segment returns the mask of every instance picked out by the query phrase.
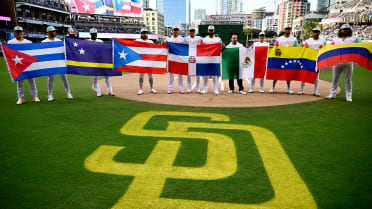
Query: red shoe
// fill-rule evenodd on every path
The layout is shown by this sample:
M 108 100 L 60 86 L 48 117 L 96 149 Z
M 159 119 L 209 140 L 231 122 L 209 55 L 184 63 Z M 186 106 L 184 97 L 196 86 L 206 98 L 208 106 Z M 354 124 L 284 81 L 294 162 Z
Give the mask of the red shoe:
M 114 92 L 110 92 L 109 94 L 108 92 L 108 95 L 113 96 L 115 96 L 115 93 Z

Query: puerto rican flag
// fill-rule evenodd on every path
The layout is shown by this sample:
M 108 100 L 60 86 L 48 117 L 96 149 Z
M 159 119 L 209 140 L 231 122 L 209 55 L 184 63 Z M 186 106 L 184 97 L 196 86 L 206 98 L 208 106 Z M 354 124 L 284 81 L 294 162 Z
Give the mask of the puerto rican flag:
M 114 15 L 123 16 L 129 16 L 138 17 L 142 17 L 143 10 L 142 5 L 142 0 L 113 0 L 114 4 Z
M 220 76 L 221 50 L 221 43 L 214 44 L 202 45 L 193 45 L 174 43 L 167 43 L 169 48 L 168 61 L 168 72 L 177 74 L 186 75 Z
M 143 42 L 130 40 L 117 39 L 115 38 L 113 42 L 114 47 L 113 52 L 113 67 L 115 71 L 119 71 L 141 73 L 165 74 L 166 70 L 166 66 L 167 56 L 168 52 L 166 43 L 162 45 L 156 44 Z

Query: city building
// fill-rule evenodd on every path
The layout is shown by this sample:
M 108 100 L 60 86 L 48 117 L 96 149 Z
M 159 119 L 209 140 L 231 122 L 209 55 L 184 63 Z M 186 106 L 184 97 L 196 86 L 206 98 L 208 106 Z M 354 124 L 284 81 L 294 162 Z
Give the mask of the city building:
M 243 1 L 241 0 L 216 0 L 216 14 L 225 15 L 235 14 L 239 14 L 243 13 Z
M 235 24 L 242 24 L 243 26 L 243 28 L 251 28 L 253 27 L 253 23 L 252 14 L 234 14 L 230 15 L 207 15 L 205 21 L 201 21 L 200 25 L 201 23 L 202 25 L 209 24 L 230 24 L 228 23 Z
M 206 18 L 206 9 L 195 9 L 194 14 L 194 20 L 205 20 Z
M 327 12 L 328 10 L 329 5 L 330 1 L 331 0 L 318 0 L 317 3 L 317 11 L 320 12 Z
M 252 11 L 253 24 L 253 28 L 259 29 L 262 30 L 262 26 L 263 20 L 266 16 L 266 9 L 265 7 L 261 7 L 263 8 L 255 9 Z
M 143 8 L 146 9 L 150 8 L 150 0 L 143 0 Z
M 266 16 L 262 21 L 262 31 L 275 31 L 275 32 L 277 31 L 278 23 L 278 18 L 274 18 L 276 17 L 273 15 L 269 15 L 271 16 Z
M 166 35 L 166 31 L 164 25 L 164 15 L 159 12 L 159 11 L 148 8 L 144 10 L 143 23 L 148 29 L 151 33 L 156 34 L 160 37 L 158 38 L 164 38 Z
M 158 11 L 164 15 L 165 26 L 169 26 L 185 24 L 190 24 L 191 22 L 191 4 L 190 0 L 157 0 L 156 3 L 156 7 Z
M 294 20 L 299 17 L 301 16 L 305 16 L 310 10 L 310 3 L 306 0 L 282 0 L 279 5 L 279 21 L 277 34 L 278 32 L 278 35 L 285 25 L 292 25 Z

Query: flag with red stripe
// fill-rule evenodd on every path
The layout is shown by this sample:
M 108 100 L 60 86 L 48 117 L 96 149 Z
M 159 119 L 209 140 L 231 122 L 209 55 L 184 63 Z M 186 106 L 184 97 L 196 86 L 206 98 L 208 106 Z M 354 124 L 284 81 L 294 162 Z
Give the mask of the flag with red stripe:
M 254 78 L 264 78 L 265 76 L 267 64 L 267 56 L 269 47 L 265 46 L 257 46 L 255 47 L 255 51 L 254 70 Z
M 327 45 L 321 48 L 317 62 L 317 69 L 322 69 L 326 67 L 334 66 L 343 63 L 350 62 L 354 62 L 372 71 L 372 43 L 346 43 L 348 44 Z
M 167 54 L 167 45 L 164 44 L 162 45 L 144 42 L 129 40 L 118 39 L 114 38 L 113 62 L 114 60 L 113 66 L 115 71 L 119 71 L 141 73 L 165 74 L 166 70 Z
M 221 43 L 214 44 L 202 45 L 193 45 L 174 43 L 167 43 L 169 48 L 168 63 L 168 72 L 177 74 L 186 75 L 218 76 L 220 75 L 221 51 Z

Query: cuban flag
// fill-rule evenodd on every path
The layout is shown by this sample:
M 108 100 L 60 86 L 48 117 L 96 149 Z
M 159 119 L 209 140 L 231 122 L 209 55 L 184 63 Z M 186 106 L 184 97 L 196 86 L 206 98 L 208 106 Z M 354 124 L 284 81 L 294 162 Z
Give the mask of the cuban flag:
M 114 39 L 114 46 L 113 55 L 114 61 L 113 67 L 115 71 L 119 71 L 139 73 L 165 74 L 166 70 L 167 53 L 167 45 L 164 44 L 162 45 L 138 41 L 118 39 Z
M 167 43 L 169 48 L 168 59 L 168 72 L 177 74 L 186 75 L 216 76 L 220 76 L 221 50 L 221 43 L 214 44 L 202 45 L 193 45 L 174 43 Z
M 12 81 L 18 81 L 31 78 L 49 75 L 62 74 L 66 74 L 67 69 L 66 67 L 65 56 L 64 41 L 58 41 L 56 42 L 37 43 L 23 44 L 6 44 L 2 45 L 4 55 L 8 68 Z

